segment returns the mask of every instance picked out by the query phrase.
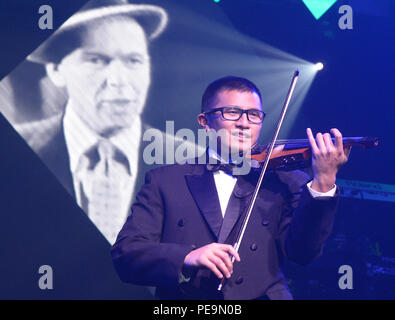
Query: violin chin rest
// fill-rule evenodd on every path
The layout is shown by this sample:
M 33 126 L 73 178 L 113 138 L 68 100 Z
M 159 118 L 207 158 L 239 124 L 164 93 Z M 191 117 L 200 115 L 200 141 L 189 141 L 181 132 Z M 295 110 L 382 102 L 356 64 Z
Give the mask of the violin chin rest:
M 259 168 L 260 166 L 260 165 L 259 161 L 255 160 L 256 159 L 251 159 L 251 163 L 250 164 L 252 168 Z

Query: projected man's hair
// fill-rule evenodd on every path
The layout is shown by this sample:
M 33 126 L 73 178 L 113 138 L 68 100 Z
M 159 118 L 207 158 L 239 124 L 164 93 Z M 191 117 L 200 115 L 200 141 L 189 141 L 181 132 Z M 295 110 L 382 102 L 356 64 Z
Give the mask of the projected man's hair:
M 231 91 L 233 90 L 241 92 L 255 92 L 259 97 L 261 102 L 262 101 L 260 92 L 256 85 L 247 79 L 239 77 L 231 76 L 226 76 L 218 79 L 209 84 L 204 93 L 202 98 L 201 111 L 203 112 L 208 110 L 213 107 L 216 103 L 217 96 L 220 92 L 225 91 Z

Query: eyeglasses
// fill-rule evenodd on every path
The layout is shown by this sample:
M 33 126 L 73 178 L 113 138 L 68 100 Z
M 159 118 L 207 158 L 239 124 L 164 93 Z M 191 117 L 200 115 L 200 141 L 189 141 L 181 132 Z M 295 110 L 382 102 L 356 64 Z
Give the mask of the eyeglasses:
M 202 113 L 207 114 L 209 114 L 214 113 L 218 111 L 221 111 L 221 116 L 222 114 L 223 119 L 233 121 L 238 121 L 242 116 L 245 112 L 247 115 L 247 120 L 255 124 L 259 124 L 262 123 L 266 115 L 263 111 L 256 109 L 251 109 L 245 110 L 235 106 L 224 106 L 226 107 L 221 107 L 210 110 Z

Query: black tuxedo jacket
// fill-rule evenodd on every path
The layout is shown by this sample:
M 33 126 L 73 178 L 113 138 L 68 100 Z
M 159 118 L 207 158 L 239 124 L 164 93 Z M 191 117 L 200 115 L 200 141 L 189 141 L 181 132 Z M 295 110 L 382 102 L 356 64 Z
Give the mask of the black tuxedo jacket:
M 222 218 L 220 206 L 213 175 L 204 165 L 196 164 L 162 166 L 146 173 L 146 182 L 136 197 L 136 201 L 132 207 L 132 212 L 118 236 L 111 253 L 115 267 L 121 279 L 126 282 L 157 287 L 157 297 L 165 299 L 254 299 L 265 296 L 271 299 L 292 299 L 281 270 L 281 259 L 286 257 L 300 264 L 307 264 L 320 255 L 324 242 L 331 232 L 338 196 L 328 197 L 312 198 L 305 185 L 309 180 L 308 176 L 300 171 L 269 171 L 265 178 L 239 250 L 241 262 L 235 262 L 232 277 L 225 282 L 222 292 L 216 291 L 219 280 L 207 269 L 196 269 L 189 282 L 180 283 L 179 278 L 185 257 L 193 249 L 214 242 L 233 244 L 250 200 L 259 174 L 254 171 L 248 175 L 239 177 L 229 201 L 224 220 Z

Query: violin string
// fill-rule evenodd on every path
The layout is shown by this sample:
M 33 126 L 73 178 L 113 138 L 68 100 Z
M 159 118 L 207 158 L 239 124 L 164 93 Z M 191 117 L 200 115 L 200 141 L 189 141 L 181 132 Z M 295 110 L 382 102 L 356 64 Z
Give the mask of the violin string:
M 283 145 L 297 147 L 307 147 L 310 145 L 308 139 L 289 139 L 291 140 L 285 139 L 280 139 L 276 141 L 275 145 Z M 370 139 L 365 137 L 345 137 L 347 138 L 343 138 L 343 144 L 369 142 Z M 335 142 L 336 138 L 332 138 L 332 141 Z

